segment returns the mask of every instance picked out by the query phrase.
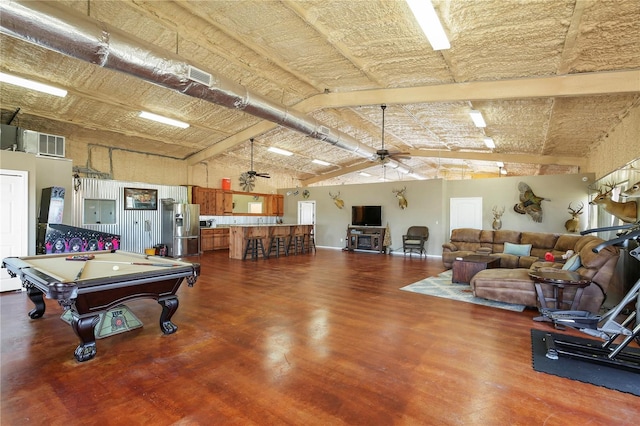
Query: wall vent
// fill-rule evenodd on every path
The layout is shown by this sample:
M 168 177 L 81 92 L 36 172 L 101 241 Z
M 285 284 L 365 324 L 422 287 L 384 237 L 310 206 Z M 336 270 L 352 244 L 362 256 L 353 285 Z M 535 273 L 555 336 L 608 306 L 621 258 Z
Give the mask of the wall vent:
M 50 156 L 61 157 L 65 157 L 65 137 L 61 136 L 53 135 L 27 130 L 25 130 L 23 135 L 24 147 L 24 152 Z
M 188 66 L 188 77 L 192 80 L 203 84 L 210 87 L 212 79 L 212 75 L 206 72 L 191 66 Z

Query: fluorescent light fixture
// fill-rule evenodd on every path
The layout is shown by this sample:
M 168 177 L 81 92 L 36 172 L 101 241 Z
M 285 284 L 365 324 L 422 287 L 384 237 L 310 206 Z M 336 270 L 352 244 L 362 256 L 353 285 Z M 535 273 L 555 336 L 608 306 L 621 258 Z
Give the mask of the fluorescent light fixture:
M 484 140 L 485 145 L 490 149 L 494 149 L 495 148 L 495 144 L 492 138 L 490 137 L 485 137 Z
M 329 166 L 330 164 L 331 163 L 322 160 L 316 159 L 312 160 L 312 164 L 313 163 L 325 166 Z
M 364 177 L 371 177 L 372 175 L 365 172 L 361 172 L 358 174 Z
M 289 156 L 293 155 L 293 153 L 279 148 L 274 147 L 270 147 L 269 146 L 268 151 L 282 155 Z
M 471 110 L 469 114 L 476 127 L 482 127 L 482 128 L 486 127 L 486 124 L 484 120 L 481 112 L 477 110 Z
M 61 89 L 51 86 L 26 79 L 11 75 L 0 72 L 0 82 L 2 82 L 49 94 L 61 97 L 66 97 L 68 91 Z
M 138 115 L 142 118 L 177 127 L 185 129 L 191 126 L 187 123 L 169 118 L 148 112 L 143 111 Z
M 500 161 L 499 161 L 497 162 L 496 163 L 499 168 L 504 168 L 504 163 Z
M 426 36 L 431 45 L 434 50 L 444 50 L 450 48 L 450 44 L 440 20 L 430 0 L 406 0 L 408 5 Z

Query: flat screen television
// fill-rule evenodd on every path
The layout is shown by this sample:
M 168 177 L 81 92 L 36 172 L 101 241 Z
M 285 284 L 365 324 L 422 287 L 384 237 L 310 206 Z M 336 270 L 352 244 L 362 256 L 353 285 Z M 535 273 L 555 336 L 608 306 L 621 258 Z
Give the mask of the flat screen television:
M 352 226 L 382 226 L 381 206 L 352 206 Z

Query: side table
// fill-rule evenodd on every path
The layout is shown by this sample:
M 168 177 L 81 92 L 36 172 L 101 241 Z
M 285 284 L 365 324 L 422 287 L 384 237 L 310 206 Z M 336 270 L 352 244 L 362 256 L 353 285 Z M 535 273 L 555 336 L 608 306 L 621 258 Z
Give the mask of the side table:
M 549 308 L 546 302 L 554 302 L 553 308 L 558 310 L 563 309 L 563 305 L 569 305 L 569 310 L 576 310 L 580 302 L 585 287 L 586 287 L 592 282 L 576 272 L 558 269 L 560 270 L 554 271 L 545 270 L 543 271 L 530 271 L 529 276 L 533 279 L 541 311 Z M 573 300 L 564 300 L 564 288 L 568 286 L 577 287 Z M 548 284 L 553 286 L 553 297 L 545 297 L 541 284 Z M 545 321 L 546 317 L 535 317 L 534 321 Z

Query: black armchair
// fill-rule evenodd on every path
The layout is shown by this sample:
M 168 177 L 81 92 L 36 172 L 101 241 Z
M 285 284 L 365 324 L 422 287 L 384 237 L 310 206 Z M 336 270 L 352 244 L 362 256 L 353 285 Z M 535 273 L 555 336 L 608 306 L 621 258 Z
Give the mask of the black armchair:
M 424 226 L 412 226 L 408 228 L 407 233 L 403 237 L 403 251 L 406 256 L 407 251 L 411 255 L 412 251 L 416 251 L 422 256 L 423 252 L 426 258 L 426 251 L 424 246 L 429 236 L 429 232 L 428 227 Z

